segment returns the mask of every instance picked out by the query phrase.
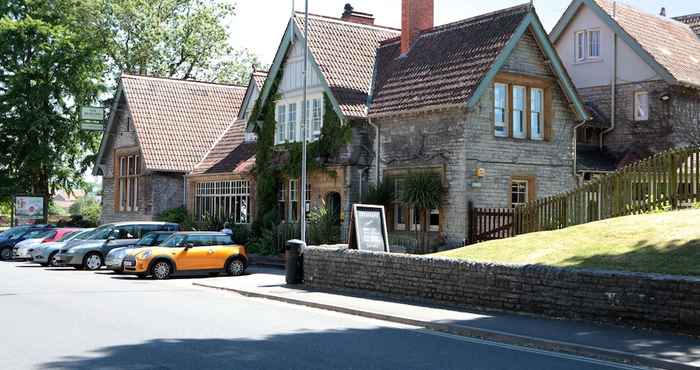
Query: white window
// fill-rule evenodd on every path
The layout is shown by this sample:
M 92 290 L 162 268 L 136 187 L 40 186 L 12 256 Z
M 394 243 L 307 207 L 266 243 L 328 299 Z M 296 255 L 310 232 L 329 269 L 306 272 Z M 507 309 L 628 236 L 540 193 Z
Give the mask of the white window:
M 528 189 L 529 185 L 527 180 L 513 180 L 511 184 L 511 204 L 513 208 L 519 205 L 525 204 L 529 201 L 528 198 Z
M 530 104 L 531 102 L 531 115 L 530 119 L 531 127 L 531 138 L 534 140 L 544 140 L 543 117 L 543 98 L 544 94 L 542 89 L 536 88 L 532 88 L 531 91 Z
M 593 59 L 600 57 L 600 30 L 589 30 L 587 34 L 589 35 L 587 39 L 588 43 L 588 53 L 587 57 Z
M 406 230 L 406 215 L 405 210 L 403 206 L 404 205 L 397 201 L 394 204 L 394 229 L 398 231 Z M 394 191 L 395 197 L 399 197 L 401 193 L 403 184 L 403 180 L 397 179 L 394 183 Z
M 195 211 L 197 219 L 201 221 L 207 217 L 211 217 L 239 224 L 246 224 L 250 222 L 250 210 L 249 206 L 250 196 L 250 188 L 248 180 L 235 180 L 231 181 L 220 181 L 199 183 L 196 185 L 195 200 Z
M 648 93 L 644 91 L 635 92 L 634 99 L 634 117 L 635 121 L 645 121 L 649 119 L 649 108 Z
M 286 140 L 289 142 L 297 141 L 297 131 L 298 127 L 297 112 L 297 103 L 292 103 L 287 106 L 288 113 L 287 111 L 287 136 Z
M 277 117 L 276 144 L 280 144 L 285 141 L 286 129 L 286 106 L 282 104 L 277 106 Z
M 506 137 L 507 135 L 506 127 L 507 109 L 507 84 L 497 83 L 494 86 L 494 106 L 495 128 L 495 136 L 502 137 Z
M 289 192 L 290 212 L 290 216 L 289 221 L 293 222 L 298 220 L 298 203 L 299 199 L 298 188 L 298 180 L 292 178 L 289 182 Z
M 579 31 L 575 33 L 575 55 L 576 61 L 584 61 L 586 57 L 586 31 Z
M 512 124 L 513 125 L 512 130 L 514 138 L 526 138 L 525 125 L 525 108 L 526 92 L 526 88 L 522 86 L 513 86 L 513 101 Z
M 280 214 L 282 220 L 286 220 L 286 190 L 287 188 L 285 183 L 281 183 L 278 189 L 278 208 L 279 216 Z
M 321 133 L 322 119 L 322 99 L 313 99 L 312 104 L 312 114 L 310 122 L 311 122 L 311 129 L 312 137 L 319 137 Z

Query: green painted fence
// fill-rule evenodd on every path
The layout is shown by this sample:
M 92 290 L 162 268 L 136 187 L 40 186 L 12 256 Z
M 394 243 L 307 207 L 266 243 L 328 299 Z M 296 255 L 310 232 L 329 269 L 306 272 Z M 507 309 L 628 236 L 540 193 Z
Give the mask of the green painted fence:
M 513 214 L 513 235 L 519 235 L 534 232 L 560 229 L 575 225 L 616 217 L 648 212 L 654 210 L 668 208 L 675 209 L 687 207 L 700 200 L 700 147 L 690 149 L 677 149 L 663 152 L 587 183 L 570 192 L 537 200 L 516 208 Z

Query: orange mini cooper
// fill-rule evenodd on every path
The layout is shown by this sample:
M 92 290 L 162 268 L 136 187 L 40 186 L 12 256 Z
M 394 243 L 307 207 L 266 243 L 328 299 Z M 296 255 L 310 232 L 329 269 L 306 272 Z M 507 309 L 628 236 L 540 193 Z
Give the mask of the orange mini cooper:
M 129 251 L 123 262 L 123 269 L 125 273 L 135 274 L 141 277 L 152 276 L 156 279 L 166 279 L 174 274 L 218 273 L 223 272 L 233 276 L 243 275 L 248 264 L 245 246 L 234 243 L 230 235 L 217 232 L 178 232 L 171 236 L 158 246 L 141 248 Z

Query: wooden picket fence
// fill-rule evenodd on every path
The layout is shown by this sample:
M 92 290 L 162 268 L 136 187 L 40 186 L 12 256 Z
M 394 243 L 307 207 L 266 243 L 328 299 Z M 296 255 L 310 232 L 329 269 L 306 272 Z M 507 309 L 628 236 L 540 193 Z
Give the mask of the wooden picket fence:
M 572 191 L 562 194 L 537 200 L 515 208 L 513 215 L 513 236 L 534 232 L 560 229 L 575 225 L 616 217 L 642 213 L 665 208 L 675 209 L 687 207 L 700 200 L 700 148 L 670 150 L 630 165 L 616 172 L 601 177 L 583 185 Z
M 506 238 L 513 236 L 513 229 L 514 209 L 510 208 L 474 208 L 472 202 L 469 202 L 468 209 L 468 224 L 469 226 L 467 240 L 467 244 L 473 244 L 491 240 Z

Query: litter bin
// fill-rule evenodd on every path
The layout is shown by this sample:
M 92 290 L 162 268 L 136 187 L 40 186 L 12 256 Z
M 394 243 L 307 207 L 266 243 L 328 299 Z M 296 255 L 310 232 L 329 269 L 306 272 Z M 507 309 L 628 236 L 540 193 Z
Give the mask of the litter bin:
M 303 249 L 306 245 L 304 241 L 298 240 L 289 240 L 286 244 L 286 284 L 301 284 L 303 281 Z

